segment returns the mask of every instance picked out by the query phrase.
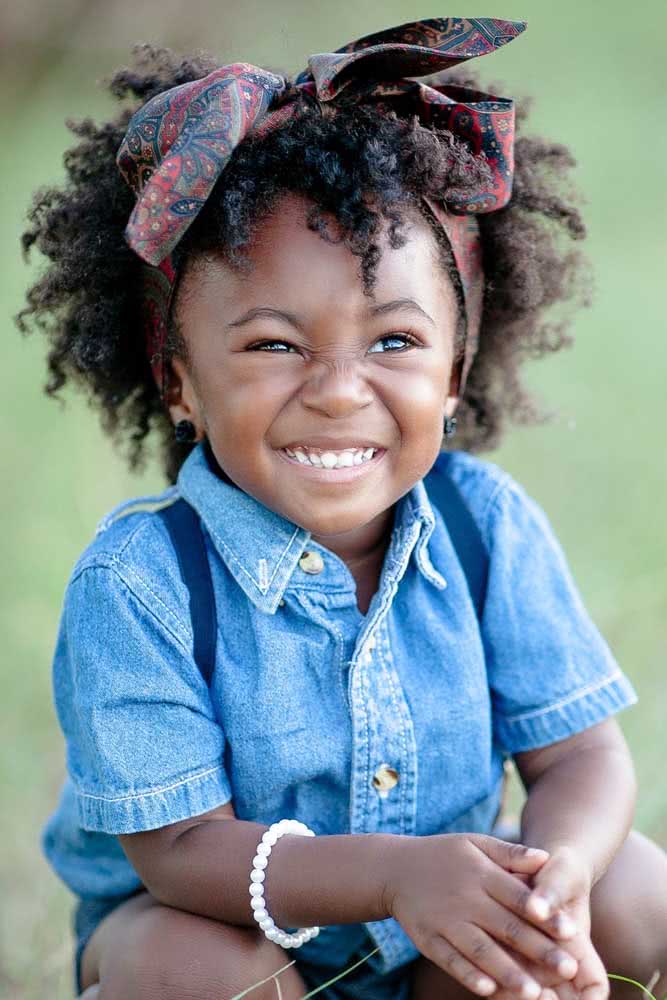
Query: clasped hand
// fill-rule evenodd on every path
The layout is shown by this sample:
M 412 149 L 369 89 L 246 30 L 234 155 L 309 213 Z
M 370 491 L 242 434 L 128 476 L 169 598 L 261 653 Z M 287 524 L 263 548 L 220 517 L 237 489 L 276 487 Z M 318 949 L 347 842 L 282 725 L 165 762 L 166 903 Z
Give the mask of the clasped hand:
M 555 1000 L 554 993 L 561 1000 L 605 1000 L 609 992 L 607 974 L 590 940 L 590 875 L 571 849 L 562 847 L 552 853 L 478 834 L 448 834 L 416 838 L 401 838 L 384 893 L 385 911 L 399 922 L 423 954 L 470 991 L 482 997 L 494 996 L 494 1000 Z

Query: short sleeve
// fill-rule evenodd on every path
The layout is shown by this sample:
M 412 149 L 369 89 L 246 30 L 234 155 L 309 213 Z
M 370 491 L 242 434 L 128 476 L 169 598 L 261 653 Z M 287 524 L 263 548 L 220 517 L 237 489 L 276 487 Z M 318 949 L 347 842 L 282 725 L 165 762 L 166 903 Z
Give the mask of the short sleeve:
M 488 588 L 483 618 L 483 631 L 494 718 L 494 734 L 501 747 L 509 754 L 549 745 L 599 723 L 607 717 L 636 702 L 635 693 L 585 609 L 570 572 L 562 550 L 542 509 L 511 479 L 499 490 L 490 510 L 487 524 L 490 559 Z
M 66 593 L 53 666 L 54 703 L 66 742 L 68 771 L 75 789 L 78 819 L 83 829 L 114 834 L 154 829 L 208 811 L 232 798 L 223 760 L 225 739 L 214 712 L 207 686 L 192 657 L 192 635 L 172 610 L 168 609 L 153 590 L 134 577 L 130 586 L 118 564 L 88 566 L 72 578 Z

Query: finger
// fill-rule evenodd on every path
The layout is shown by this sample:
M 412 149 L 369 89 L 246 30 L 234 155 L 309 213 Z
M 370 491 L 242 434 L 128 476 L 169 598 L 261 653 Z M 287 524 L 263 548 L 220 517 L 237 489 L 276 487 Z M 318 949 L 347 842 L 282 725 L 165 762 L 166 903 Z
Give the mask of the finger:
M 609 982 L 605 968 L 590 939 L 588 939 L 583 953 L 580 958 L 578 972 L 573 982 L 583 1000 L 607 1000 L 610 991 Z
M 542 990 L 540 984 L 532 977 L 494 941 L 492 937 L 479 927 L 469 923 L 453 929 L 448 935 L 450 942 L 460 953 L 499 985 L 509 990 L 521 1000 L 538 1000 Z
M 535 898 L 531 888 L 524 883 L 521 877 L 498 869 L 488 874 L 485 881 L 485 889 L 492 898 L 503 906 L 537 926 L 540 930 L 554 938 L 566 940 L 575 936 L 577 929 L 575 922 L 563 911 L 558 910 L 546 919 L 542 919 L 535 916 L 531 902 Z
M 577 960 L 561 948 L 548 936 L 529 924 L 519 915 L 492 900 L 490 900 L 480 920 L 480 924 L 495 940 L 507 945 L 522 956 L 556 971 L 561 980 L 572 980 L 577 973 L 578 965 Z
M 529 874 L 535 874 L 548 862 L 549 856 L 548 852 L 537 848 L 530 848 L 520 844 L 506 842 L 490 836 L 479 836 L 470 838 L 484 854 L 507 871 Z
M 420 951 L 444 971 L 471 992 L 479 996 L 488 997 L 497 992 L 497 984 L 493 979 L 483 973 L 446 940 L 437 934 L 425 945 L 420 945 Z
M 537 917 L 541 919 L 548 919 L 554 912 L 582 894 L 585 888 L 580 867 L 574 864 L 571 857 L 566 854 L 559 854 L 549 859 L 536 874 L 533 881 L 532 899 L 529 903 L 529 909 Z
M 520 966 L 542 986 L 544 994 L 544 989 L 558 987 L 559 990 L 568 984 L 563 980 L 556 971 L 545 966 L 536 963 L 520 955 L 508 946 L 506 949 L 508 954 L 517 961 Z M 498 996 L 494 994 L 494 1000 L 499 1000 Z

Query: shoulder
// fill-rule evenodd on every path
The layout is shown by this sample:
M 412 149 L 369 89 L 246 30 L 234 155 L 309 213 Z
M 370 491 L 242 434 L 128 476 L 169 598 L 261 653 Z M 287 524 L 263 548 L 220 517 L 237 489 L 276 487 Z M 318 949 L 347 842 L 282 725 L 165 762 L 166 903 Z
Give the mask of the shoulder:
M 78 587 L 89 596 L 97 590 L 116 591 L 120 599 L 129 591 L 147 610 L 183 637 L 189 630 L 188 594 L 182 579 L 175 550 L 160 512 L 180 499 L 178 488 L 173 485 L 159 494 L 138 496 L 122 502 L 106 514 L 97 525 L 94 537 L 82 552 L 73 568 L 67 588 L 70 600 L 80 581 L 85 578 L 87 587 Z
M 425 482 L 428 491 L 430 482 L 434 488 L 437 476 L 447 475 L 457 486 L 479 529 L 489 552 L 503 543 L 540 535 L 554 543 L 552 528 L 546 515 L 539 505 L 511 475 L 496 464 L 461 451 L 441 452 Z
M 448 476 L 456 486 L 469 509 L 487 544 L 491 541 L 489 536 L 492 532 L 494 515 L 499 505 L 502 505 L 508 494 L 519 487 L 507 472 L 494 463 L 462 451 L 441 452 L 429 473 L 424 480 L 427 492 L 431 495 L 436 491 L 438 477 Z

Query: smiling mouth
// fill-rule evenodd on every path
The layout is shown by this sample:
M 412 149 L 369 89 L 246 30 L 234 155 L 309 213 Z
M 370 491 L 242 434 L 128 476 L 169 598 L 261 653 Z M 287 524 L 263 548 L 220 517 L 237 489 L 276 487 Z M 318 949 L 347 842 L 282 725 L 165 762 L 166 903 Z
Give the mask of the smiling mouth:
M 337 453 L 326 451 L 319 453 L 309 451 L 308 456 L 302 448 L 296 450 L 281 448 L 275 451 L 288 464 L 310 478 L 327 481 L 344 482 L 356 479 L 375 468 L 386 452 L 386 449 L 379 448 L 359 449 L 351 449 Z

